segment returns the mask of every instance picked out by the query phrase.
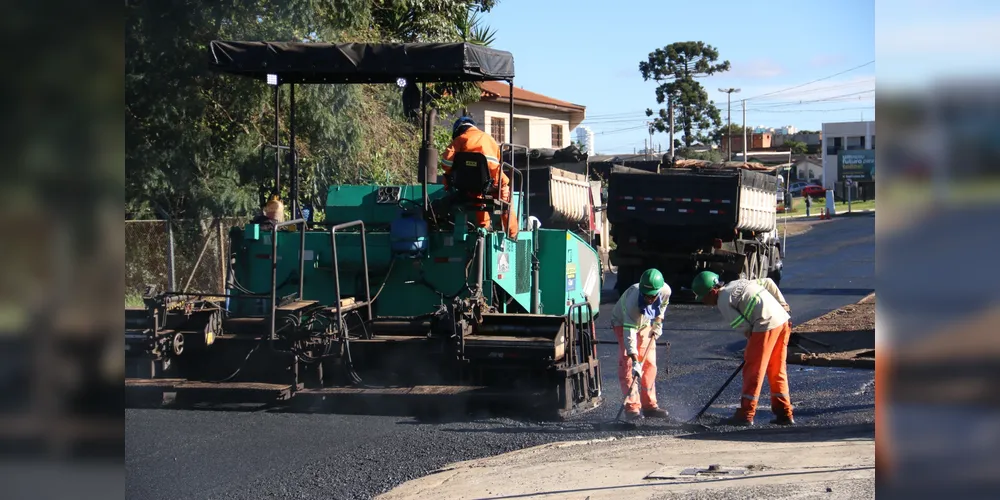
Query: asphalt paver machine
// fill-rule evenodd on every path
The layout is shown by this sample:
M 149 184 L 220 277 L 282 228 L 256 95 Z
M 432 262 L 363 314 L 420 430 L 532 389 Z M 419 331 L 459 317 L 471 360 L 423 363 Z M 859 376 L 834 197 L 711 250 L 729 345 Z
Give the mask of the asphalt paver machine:
M 417 185 L 336 185 L 329 187 L 321 224 L 300 217 L 295 154 L 288 157 L 292 220 L 269 225 L 251 224 L 230 230 L 231 262 L 226 294 L 165 292 L 147 294 L 143 308 L 126 309 L 126 404 L 276 403 L 334 412 L 411 414 L 427 411 L 501 410 L 560 418 L 597 407 L 601 401 L 601 374 L 597 357 L 595 326 L 603 280 L 598 252 L 573 231 L 526 227 L 530 188 L 512 153 L 523 146 L 503 143 L 502 169 L 511 181 L 511 198 L 506 202 L 493 195 L 497 179 L 492 178 L 484 155 L 467 153 L 456 156 L 448 188 L 437 180 L 437 157 L 428 133 L 427 83 L 442 82 L 506 81 L 511 89 L 508 123 L 513 123 L 513 59 L 510 53 L 471 44 L 350 44 L 213 41 L 210 46 L 212 68 L 228 74 L 260 80 L 262 85 L 287 86 L 291 97 L 289 150 L 294 151 L 294 86 L 318 84 L 392 84 L 421 87 L 420 112 L 425 119 Z M 492 230 L 472 224 L 478 211 L 490 215 Z M 501 213 L 512 212 L 521 230 L 507 231 L 512 221 Z

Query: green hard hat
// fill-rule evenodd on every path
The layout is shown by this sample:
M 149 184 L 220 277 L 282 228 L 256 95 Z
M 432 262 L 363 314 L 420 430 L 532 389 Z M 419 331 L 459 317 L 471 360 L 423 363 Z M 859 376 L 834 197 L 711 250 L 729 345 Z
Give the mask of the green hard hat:
M 719 277 L 716 273 L 709 271 L 701 271 L 693 280 L 691 288 L 695 294 L 696 300 L 701 301 L 712 289 L 715 285 L 719 283 Z
M 648 269 L 640 276 L 639 287 L 640 291 L 645 295 L 655 295 L 664 286 L 664 280 L 662 274 L 656 269 Z

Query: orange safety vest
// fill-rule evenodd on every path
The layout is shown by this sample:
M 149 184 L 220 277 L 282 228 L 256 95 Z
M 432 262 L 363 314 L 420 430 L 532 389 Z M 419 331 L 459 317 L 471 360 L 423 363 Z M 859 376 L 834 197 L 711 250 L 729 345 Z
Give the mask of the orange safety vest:
M 486 157 L 489 171 L 491 178 L 496 179 L 499 171 L 500 180 L 499 193 L 502 200 L 509 201 L 510 197 L 509 177 L 501 171 L 500 159 L 501 153 L 500 148 L 496 141 L 488 134 L 471 125 L 464 132 L 454 139 L 446 149 L 440 160 L 443 169 L 446 175 L 451 173 L 454 157 L 457 152 L 470 152 L 481 153 Z M 516 239 L 519 229 L 515 212 L 505 209 L 502 217 L 503 225 L 510 238 Z M 480 211 L 476 216 L 478 225 L 482 227 L 490 227 L 490 214 Z M 447 187 L 447 176 L 444 182 Z
M 495 179 L 500 169 L 500 148 L 492 137 L 474 126 L 469 126 L 462 134 L 455 138 L 447 148 L 441 158 L 440 162 L 446 174 L 450 173 L 454 157 L 457 152 L 467 152 L 482 153 L 486 158 L 491 178 Z M 500 185 L 501 191 L 505 196 L 509 185 L 509 178 L 504 174 L 500 175 Z

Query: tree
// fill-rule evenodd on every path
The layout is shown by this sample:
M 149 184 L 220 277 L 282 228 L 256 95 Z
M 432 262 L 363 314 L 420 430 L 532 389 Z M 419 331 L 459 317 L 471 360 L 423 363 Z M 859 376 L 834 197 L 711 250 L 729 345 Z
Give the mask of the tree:
M 150 0 L 126 4 L 125 63 L 125 211 L 143 217 L 168 215 L 175 218 L 255 213 L 273 188 L 274 152 L 269 149 L 261 162 L 262 146 L 274 142 L 274 110 L 272 89 L 257 81 L 212 72 L 206 63 L 208 42 L 215 39 L 298 40 L 337 42 L 414 41 L 460 41 L 453 20 L 475 8 L 485 12 L 495 4 L 495 0 L 291 0 L 276 3 L 242 0 L 214 3 L 208 7 L 192 0 Z M 296 147 L 300 172 L 300 192 L 308 199 L 335 182 L 400 182 L 414 179 L 420 131 L 403 117 L 399 88 L 394 85 L 296 85 Z M 282 86 L 280 143 L 288 144 L 288 86 Z M 287 180 L 282 180 L 283 196 L 287 193 Z M 287 176 L 288 164 L 282 163 L 282 172 Z M 462 98 L 478 99 L 478 92 Z
M 753 134 L 753 127 L 747 127 L 744 128 L 737 124 L 731 124 L 729 125 L 723 125 L 712 132 L 710 137 L 712 141 L 721 146 L 723 145 L 724 139 L 723 139 L 727 134 L 731 135 L 735 138 L 738 137 L 740 141 L 742 141 L 742 137 L 745 131 L 748 138 Z
M 794 154 L 806 154 L 808 150 L 808 146 L 805 142 L 793 140 L 787 140 L 783 143 L 782 147 L 787 149 Z
M 664 104 L 669 99 L 675 103 L 675 121 L 679 123 L 685 145 L 689 147 L 696 141 L 708 142 L 708 138 L 703 132 L 717 126 L 722 122 L 719 110 L 708 98 L 706 91 L 695 79 L 730 70 L 729 60 L 715 65 L 719 55 L 715 48 L 699 41 L 673 43 L 650 53 L 647 60 L 639 63 L 639 70 L 645 81 L 654 80 L 659 84 L 655 91 L 658 104 Z M 669 130 L 669 116 L 667 108 L 661 108 L 652 125 L 655 130 L 665 132 Z M 655 114 L 652 109 L 647 109 L 646 114 L 651 117 Z

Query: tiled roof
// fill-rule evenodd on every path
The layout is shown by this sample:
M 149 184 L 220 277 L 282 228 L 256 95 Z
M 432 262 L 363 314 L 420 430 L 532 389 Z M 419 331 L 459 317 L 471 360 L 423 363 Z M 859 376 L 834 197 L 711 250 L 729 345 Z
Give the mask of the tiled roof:
M 585 111 L 585 106 L 580 105 L 556 99 L 533 92 L 514 86 L 514 99 L 516 103 L 518 102 L 528 104 L 532 103 L 559 107 L 574 111 Z M 505 99 L 510 97 L 510 87 L 506 82 L 491 81 L 480 82 L 479 85 L 483 92 L 483 99 Z

